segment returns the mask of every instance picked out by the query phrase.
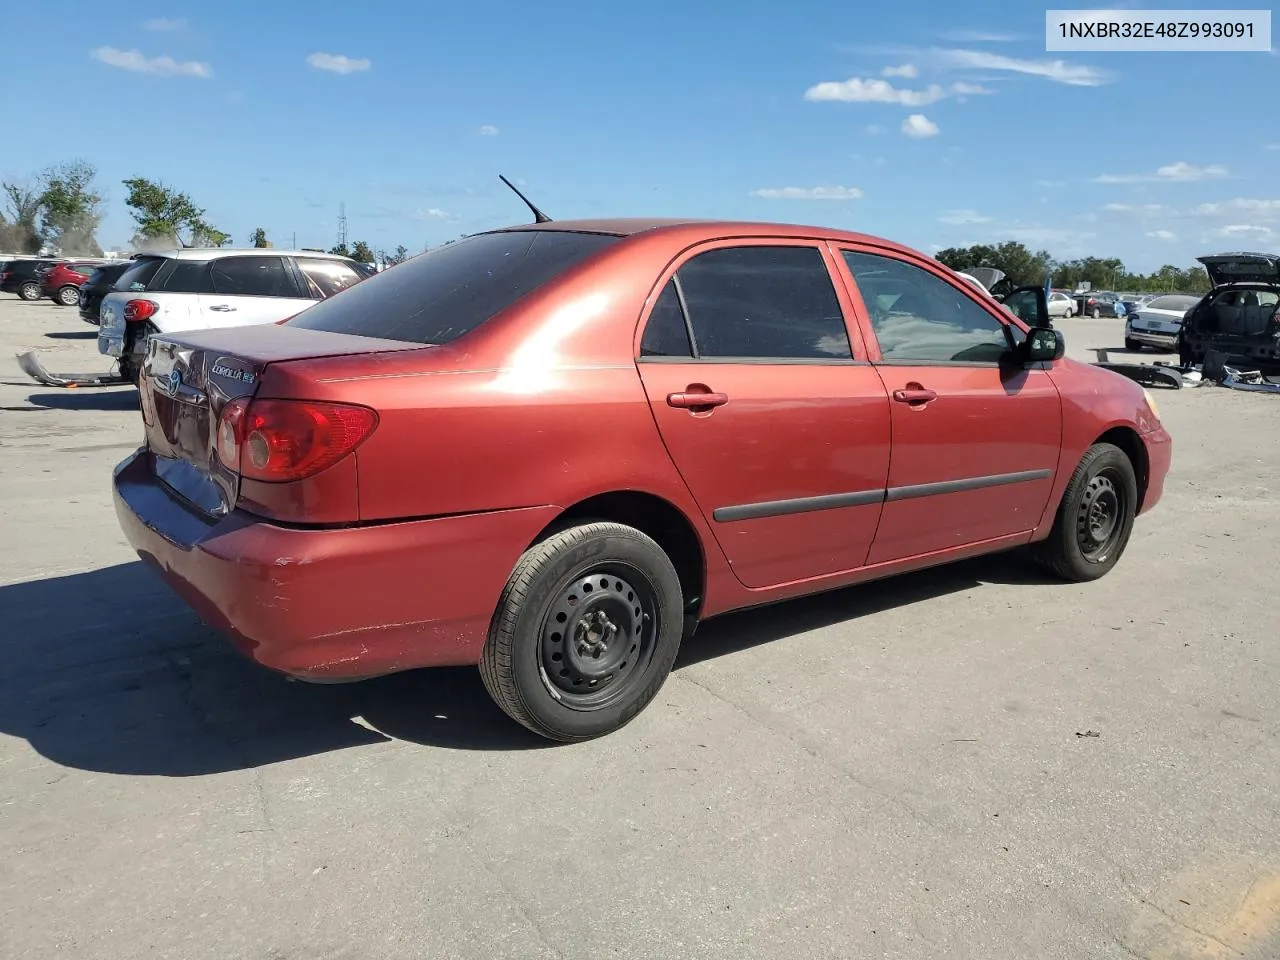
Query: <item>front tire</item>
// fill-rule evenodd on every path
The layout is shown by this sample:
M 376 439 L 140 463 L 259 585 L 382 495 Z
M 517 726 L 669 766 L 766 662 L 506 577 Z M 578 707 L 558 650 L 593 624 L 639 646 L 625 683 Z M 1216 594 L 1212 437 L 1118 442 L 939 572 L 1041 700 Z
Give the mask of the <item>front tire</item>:
M 1099 308 L 1095 307 L 1091 312 L 1091 318 L 1096 320 L 1101 318 L 1101 312 Z
M 22 284 L 19 289 L 19 296 L 22 300 L 31 302 L 40 299 L 41 295 L 41 286 L 37 283 L 29 281 Z
M 59 289 L 55 298 L 56 302 L 63 306 L 77 306 L 79 301 L 79 289 L 73 286 L 67 285 Z
M 637 529 L 612 522 L 588 522 L 556 533 L 528 549 L 518 562 L 501 596 L 481 658 L 480 671 L 486 690 L 507 715 L 539 735 L 560 742 L 583 741 L 619 730 L 645 708 L 662 688 L 677 655 L 683 631 L 683 595 L 674 564 L 657 543 Z
M 1066 488 L 1048 538 L 1032 545 L 1032 557 L 1043 567 L 1065 580 L 1079 582 L 1095 581 L 1110 571 L 1123 553 L 1132 534 L 1138 499 L 1137 481 L 1132 463 L 1121 449 L 1109 443 L 1097 443 L 1088 450 L 1076 468 Z
M 1065 319 L 1070 319 L 1074 317 L 1074 311 L 1072 308 L 1068 308 L 1065 314 Z

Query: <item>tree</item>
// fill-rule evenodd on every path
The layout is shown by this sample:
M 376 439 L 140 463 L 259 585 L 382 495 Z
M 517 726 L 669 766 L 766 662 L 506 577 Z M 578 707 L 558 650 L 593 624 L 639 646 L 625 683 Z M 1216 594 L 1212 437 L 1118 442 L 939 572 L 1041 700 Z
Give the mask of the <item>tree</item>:
M 375 255 L 376 261 L 380 262 L 389 267 L 402 263 L 409 258 L 408 249 L 402 244 L 397 246 L 396 250 L 392 254 L 382 250 L 378 250 Z
M 365 241 L 358 240 L 353 243 L 350 253 L 350 257 L 358 262 L 369 263 L 375 263 L 375 257 L 373 251 Z
M 977 267 L 989 267 L 1004 271 L 1009 285 L 1022 286 L 1043 283 L 1053 266 L 1052 256 L 1046 251 L 1032 252 L 1021 243 L 1014 241 L 1006 241 L 995 246 L 987 245 L 977 245 L 965 248 L 950 248 L 937 252 L 936 259 L 954 270 L 964 271 Z
M 138 177 L 122 181 L 130 191 L 126 203 L 138 227 L 138 234 L 135 240 L 164 240 L 185 246 L 220 246 L 229 240 L 229 235 L 217 229 L 205 220 L 205 209 L 197 207 L 188 195 L 177 191 L 160 182 Z M 181 234 L 185 230 L 190 238 L 184 242 Z
M 347 257 L 351 257 L 351 251 L 345 243 L 337 244 L 328 251 L 330 254 L 343 256 Z
M 249 240 L 250 244 L 255 248 L 267 248 L 269 245 L 265 230 L 261 227 L 257 227 L 250 235 Z
M 94 236 L 101 219 L 102 196 L 95 191 L 96 168 L 86 161 L 76 160 L 49 168 L 42 175 L 44 188 L 40 195 L 41 233 L 45 242 L 65 255 L 101 256 L 102 250 Z
M 8 209 L 9 218 L 7 223 L 0 216 L 0 250 L 29 254 L 38 254 L 42 243 L 38 225 L 43 187 L 29 184 L 5 182 L 1 185 Z

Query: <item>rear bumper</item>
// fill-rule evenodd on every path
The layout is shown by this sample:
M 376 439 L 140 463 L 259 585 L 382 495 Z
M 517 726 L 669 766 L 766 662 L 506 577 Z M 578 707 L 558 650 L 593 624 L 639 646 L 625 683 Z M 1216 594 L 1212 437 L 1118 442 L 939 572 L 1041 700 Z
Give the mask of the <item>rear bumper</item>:
M 1157 505 L 1162 498 L 1166 479 L 1172 462 L 1172 437 L 1162 425 L 1142 437 L 1147 452 L 1148 466 L 1147 486 L 1139 514 L 1145 514 Z
M 1176 332 L 1168 333 L 1136 329 L 1127 323 L 1125 333 L 1125 337 L 1145 345 L 1173 350 L 1177 349 L 1179 336 Z
M 217 521 L 208 520 L 169 496 L 152 474 L 146 450 L 140 450 L 116 467 L 113 479 L 116 515 L 130 544 L 205 621 L 228 636 L 244 655 L 276 671 L 314 681 L 354 680 L 413 668 L 476 664 L 502 589 L 521 553 L 560 510 L 547 506 L 372 526 L 322 530 L 286 528 L 237 512 Z

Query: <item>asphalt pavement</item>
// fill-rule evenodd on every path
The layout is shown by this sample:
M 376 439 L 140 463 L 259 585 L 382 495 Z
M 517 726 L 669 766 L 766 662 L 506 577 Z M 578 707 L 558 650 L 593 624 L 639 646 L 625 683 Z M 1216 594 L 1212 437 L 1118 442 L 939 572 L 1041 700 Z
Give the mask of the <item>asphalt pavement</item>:
M 0 299 L 0 958 L 307 958 L 560 958 L 900 958 L 946 960 L 1280 957 L 1280 661 L 1275 584 L 1280 562 L 1280 398 L 1205 387 L 1157 394 L 1176 452 L 1164 502 L 1141 522 L 1114 573 L 1092 585 L 1063 585 L 1044 578 L 1012 553 L 723 618 L 703 626 L 655 703 L 621 733 L 578 746 L 552 746 L 512 725 L 489 701 L 473 669 L 410 674 L 343 688 L 293 684 L 242 661 L 135 559 L 110 509 L 110 469 L 139 442 L 140 418 L 131 389 L 61 390 L 35 385 L 19 372 L 13 355 L 37 347 L 49 369 L 106 369 L 75 310 Z M 1062 320 L 1071 355 L 1121 343 L 1121 320 Z

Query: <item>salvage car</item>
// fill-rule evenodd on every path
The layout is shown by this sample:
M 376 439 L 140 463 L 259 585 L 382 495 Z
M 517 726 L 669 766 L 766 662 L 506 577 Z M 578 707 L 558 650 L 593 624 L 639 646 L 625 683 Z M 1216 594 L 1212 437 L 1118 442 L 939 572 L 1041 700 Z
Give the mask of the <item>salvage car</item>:
M 1199 261 L 1206 269 L 1213 288 L 1189 312 L 1181 326 L 1177 344 L 1182 364 L 1202 364 L 1210 352 L 1223 354 L 1237 362 L 1273 371 L 1280 368 L 1280 320 L 1277 316 L 1277 304 L 1280 300 L 1280 255 L 1242 252 L 1199 257 Z
M 1127 312 L 1124 339 L 1125 349 L 1141 352 L 1146 346 L 1168 351 L 1176 350 L 1182 323 L 1186 314 L 1198 304 L 1198 298 L 1179 294 L 1170 294 L 1149 299 L 1142 306 L 1135 306 L 1132 312 Z
M 129 543 L 188 603 L 254 661 L 298 679 L 335 683 L 432 665 L 477 665 L 489 694 L 512 719 L 552 741 L 578 741 L 616 731 L 652 702 L 697 623 L 723 613 L 1021 546 L 1057 577 L 1082 583 L 1107 575 L 1123 555 L 1136 519 L 1160 501 L 1172 447 L 1150 394 L 1123 376 L 1065 358 L 1062 334 L 1048 326 L 1043 287 L 1012 290 L 1010 311 L 928 256 L 884 239 L 818 227 L 700 221 L 596 220 L 538 223 L 475 234 L 408 260 L 277 324 L 152 336 L 140 375 L 144 444 L 114 470 L 114 508 Z
M 98 344 L 99 352 L 118 360 L 121 375 L 134 383 L 150 337 L 154 333 L 275 323 L 365 279 L 370 274 L 349 257 L 306 251 L 286 251 L 267 248 L 190 248 L 140 256 L 101 302 Z

